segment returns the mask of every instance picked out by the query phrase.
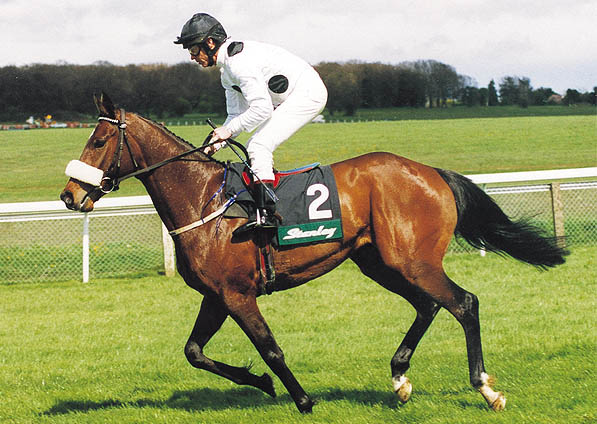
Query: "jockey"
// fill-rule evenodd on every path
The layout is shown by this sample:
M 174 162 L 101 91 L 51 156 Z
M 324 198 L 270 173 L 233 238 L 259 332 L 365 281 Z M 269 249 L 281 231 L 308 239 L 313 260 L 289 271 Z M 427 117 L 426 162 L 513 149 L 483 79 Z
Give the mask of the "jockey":
M 226 145 L 226 140 L 243 132 L 255 132 L 246 144 L 252 170 L 256 178 L 250 189 L 258 210 L 257 217 L 262 219 L 245 224 L 236 231 L 241 232 L 256 227 L 269 228 L 277 226 L 274 219 L 275 202 L 272 197 L 274 177 L 273 168 L 273 153 L 276 148 L 302 127 L 313 120 L 324 109 L 327 99 L 327 89 L 316 70 L 304 60 L 279 47 L 254 41 L 242 41 L 230 40 L 221 24 L 213 17 L 204 13 L 197 13 L 183 25 L 180 37 L 174 42 L 189 50 L 191 57 L 203 67 L 215 66 L 220 68 L 222 84 L 225 90 L 228 117 L 222 126 L 215 129 L 211 139 L 212 144 L 206 153 L 212 154 Z

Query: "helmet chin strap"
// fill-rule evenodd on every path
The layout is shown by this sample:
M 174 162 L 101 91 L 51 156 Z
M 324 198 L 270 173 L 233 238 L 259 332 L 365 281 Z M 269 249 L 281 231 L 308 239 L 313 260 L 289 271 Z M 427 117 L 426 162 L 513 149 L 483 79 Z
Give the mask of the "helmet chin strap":
M 218 52 L 220 48 L 229 37 L 227 37 L 222 40 L 217 40 L 211 37 L 207 37 L 214 41 L 215 45 L 213 49 L 210 49 L 205 40 L 201 45 L 201 49 L 205 52 L 208 57 L 208 66 L 214 66 L 216 63 L 216 57 Z
M 209 47 L 208 46 L 204 44 L 205 48 L 204 50 L 208 58 L 208 66 L 210 67 L 215 65 L 216 63 L 216 59 L 215 57 L 219 48 L 220 47 L 216 45 L 213 49 L 209 49 Z
M 214 55 L 208 55 L 208 66 L 210 66 L 210 67 L 215 65 L 216 63 L 216 59 L 215 61 Z

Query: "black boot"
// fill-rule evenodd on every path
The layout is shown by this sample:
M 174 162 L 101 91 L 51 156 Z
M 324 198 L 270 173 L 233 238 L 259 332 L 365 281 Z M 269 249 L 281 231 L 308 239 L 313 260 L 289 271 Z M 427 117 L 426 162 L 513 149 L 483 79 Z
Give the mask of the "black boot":
M 249 222 L 238 228 L 233 233 L 234 235 L 238 235 L 253 229 L 276 229 L 278 223 L 275 215 L 276 209 L 275 200 L 268 194 L 267 189 L 269 189 L 273 194 L 274 190 L 273 184 L 268 182 L 262 183 L 255 183 L 251 190 L 251 195 L 253 196 L 255 203 L 256 215 L 254 220 L 250 220 Z
M 264 228 L 277 228 L 278 222 L 275 214 L 276 212 L 276 204 L 272 195 L 274 195 L 274 188 L 273 183 L 267 182 L 257 183 L 254 188 L 256 198 L 260 200 L 256 200 L 256 209 L 260 212 L 259 214 L 261 219 L 260 226 Z

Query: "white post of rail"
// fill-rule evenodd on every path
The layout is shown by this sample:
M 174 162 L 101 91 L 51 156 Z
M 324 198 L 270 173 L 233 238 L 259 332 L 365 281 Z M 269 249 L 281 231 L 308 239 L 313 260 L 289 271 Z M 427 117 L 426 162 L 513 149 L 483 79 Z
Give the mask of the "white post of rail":
M 483 248 L 479 250 L 479 252 L 481 257 L 485 257 L 487 252 L 485 252 L 487 251 Z M 487 192 L 487 184 L 482 184 L 481 187 L 484 192 Z
M 83 248 L 82 256 L 82 260 L 83 264 L 82 268 L 83 276 L 83 283 L 89 283 L 89 214 L 84 212 L 83 229 L 83 243 L 82 250 Z
M 175 252 L 174 243 L 165 225 L 162 222 L 162 235 L 163 245 L 164 261 L 165 275 L 168 277 L 173 277 L 175 274 Z

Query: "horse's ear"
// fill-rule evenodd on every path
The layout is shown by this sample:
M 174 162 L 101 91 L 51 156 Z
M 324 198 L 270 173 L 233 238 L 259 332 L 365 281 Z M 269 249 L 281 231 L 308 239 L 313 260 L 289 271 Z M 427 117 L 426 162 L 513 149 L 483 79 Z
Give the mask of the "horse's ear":
M 109 96 L 102 91 L 98 98 L 98 96 L 94 94 L 94 101 L 97 108 L 100 116 L 103 116 L 108 118 L 115 119 L 116 118 L 115 113 L 115 108 L 113 103 Z

